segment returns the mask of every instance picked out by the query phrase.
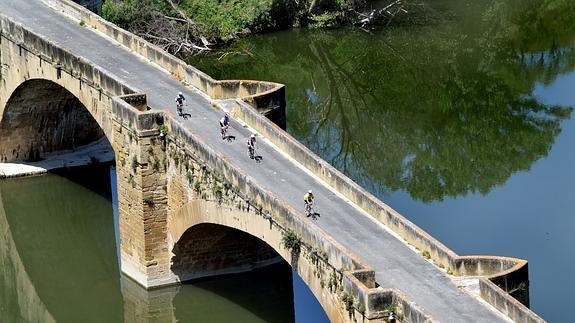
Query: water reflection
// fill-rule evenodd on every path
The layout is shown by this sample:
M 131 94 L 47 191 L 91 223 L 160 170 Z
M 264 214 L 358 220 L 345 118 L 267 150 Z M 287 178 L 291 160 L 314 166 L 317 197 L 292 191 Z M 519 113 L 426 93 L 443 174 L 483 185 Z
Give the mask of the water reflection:
M 117 262 L 112 207 L 107 165 L 66 172 L 65 176 L 50 175 L 32 178 L 0 181 L 0 321 L 13 322 L 177 322 L 203 321 L 218 322 L 295 322 L 294 297 L 291 268 L 286 262 L 249 273 L 228 276 L 159 290 L 147 291 L 126 278 L 121 279 Z M 318 322 L 325 321 L 325 314 L 308 289 L 303 299 L 314 316 L 308 318 Z
M 560 130 L 561 121 L 569 118 L 572 108 L 542 104 L 531 94 L 538 82 L 549 82 L 559 74 L 575 69 L 575 24 L 572 13 L 575 9 L 572 1 L 441 1 L 423 5 L 418 11 L 422 19 L 433 23 L 383 30 L 369 34 L 356 30 L 286 32 L 251 38 L 238 43 L 234 54 L 220 59 L 192 57 L 192 62 L 218 78 L 268 79 L 288 84 L 288 130 L 307 146 L 375 194 L 382 196 L 386 191 L 407 191 L 412 198 L 426 202 L 475 193 L 486 194 L 517 172 L 529 169 L 534 162 L 547 154 Z

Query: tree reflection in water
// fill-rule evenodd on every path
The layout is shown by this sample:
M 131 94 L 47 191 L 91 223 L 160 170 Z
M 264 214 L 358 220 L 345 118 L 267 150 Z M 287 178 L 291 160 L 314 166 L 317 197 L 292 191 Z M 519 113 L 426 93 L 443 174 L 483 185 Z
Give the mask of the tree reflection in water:
M 564 0 L 511 0 L 507 1 L 465 1 L 455 4 L 450 0 L 412 8 L 426 24 L 397 26 L 369 34 L 358 30 L 304 31 L 277 33 L 240 41 L 235 46 L 236 55 L 228 55 L 220 60 L 209 58 L 194 58 L 190 62 L 218 78 L 263 79 L 286 83 L 288 91 L 288 131 L 314 151 L 366 188 L 380 197 L 386 190 L 405 190 L 415 199 L 426 202 L 478 192 L 484 194 L 507 180 L 513 173 L 529 169 L 534 162 L 547 154 L 560 130 L 561 121 L 569 118 L 573 108 L 544 105 L 531 93 L 538 83 L 548 84 L 558 75 L 575 69 L 575 17 L 575 2 Z

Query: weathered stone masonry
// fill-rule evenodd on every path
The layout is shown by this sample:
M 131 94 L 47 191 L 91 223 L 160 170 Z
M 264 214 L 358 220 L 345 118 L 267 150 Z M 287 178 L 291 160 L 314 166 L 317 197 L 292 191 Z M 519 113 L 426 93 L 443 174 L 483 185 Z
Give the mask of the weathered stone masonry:
M 301 219 L 274 194 L 262 190 L 186 130 L 166 119 L 163 114 L 146 111 L 145 96 L 92 65 L 19 26 L 0 14 L 1 25 L 0 50 L 0 132 L 15 125 L 27 109 L 15 93 L 26 93 L 26 87 L 33 85 L 32 79 L 44 80 L 38 85 L 52 94 L 65 89 L 72 95 L 36 109 L 40 115 L 43 110 L 55 111 L 37 124 L 28 124 L 28 129 L 41 128 L 62 117 L 61 111 L 78 104 L 68 102 L 76 98 L 87 109 L 113 147 L 116 155 L 120 212 L 122 271 L 143 286 L 151 287 L 175 283 L 185 279 L 245 269 L 273 260 L 276 254 L 290 262 L 311 289 L 332 321 L 351 321 L 365 315 L 366 320 L 381 320 L 388 305 L 397 306 L 406 320 L 420 322 L 431 318 L 398 291 L 375 288 L 375 273 L 323 232 Z M 282 107 L 285 107 L 284 87 L 280 84 L 253 81 L 217 81 L 135 36 L 64 0 L 47 0 L 71 16 L 104 33 L 165 69 L 185 84 L 196 87 L 214 99 L 226 100 L 241 97 L 248 105 L 239 101 L 237 115 L 293 157 L 416 247 L 428 252 L 435 262 L 457 274 L 484 274 L 505 289 L 513 288 L 526 277 L 527 262 L 505 257 L 464 257 L 458 256 L 342 175 L 252 110 L 277 117 L 281 126 L 286 125 Z M 480 278 L 482 296 L 514 319 L 535 322 L 541 320 L 487 279 Z M 75 128 L 66 123 L 63 127 L 33 138 L 38 141 L 38 154 L 73 146 L 74 142 L 53 140 Z M 0 152 L 7 159 L 30 158 L 30 148 L 15 139 L 3 141 Z M 287 227 L 294 231 L 303 244 L 302 252 L 295 254 L 284 248 L 280 242 Z M 229 242 L 246 238 L 237 229 L 251 236 L 242 247 Z M 87 115 L 73 114 L 68 120 L 79 118 L 88 124 Z M 248 260 L 233 256 L 241 252 Z M 12 126 L 2 128 L 5 121 Z M 207 239 L 198 240 L 198 234 Z

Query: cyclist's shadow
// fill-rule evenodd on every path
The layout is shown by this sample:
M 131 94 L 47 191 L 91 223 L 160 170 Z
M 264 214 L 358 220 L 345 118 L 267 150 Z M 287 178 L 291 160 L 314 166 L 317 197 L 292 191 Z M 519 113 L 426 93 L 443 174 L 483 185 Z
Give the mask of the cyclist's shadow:
M 254 159 L 256 163 L 261 163 L 263 159 L 264 158 L 260 155 L 256 155 L 255 157 L 254 155 Z
M 221 139 L 226 140 L 229 142 L 232 142 L 236 140 L 236 136 L 230 135 L 226 135 Z
M 186 120 L 187 119 L 192 116 L 191 115 L 190 113 L 183 113 L 179 115 L 181 116 L 181 117 Z
M 306 216 L 308 217 L 312 218 L 310 219 L 316 220 L 321 216 L 320 213 L 314 211 L 312 212 L 308 215 Z

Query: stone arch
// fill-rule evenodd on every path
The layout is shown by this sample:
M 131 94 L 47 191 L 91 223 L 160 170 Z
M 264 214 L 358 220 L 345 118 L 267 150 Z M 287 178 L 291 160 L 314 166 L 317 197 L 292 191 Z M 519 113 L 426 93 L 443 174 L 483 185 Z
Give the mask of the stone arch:
M 46 79 L 37 78 L 28 80 L 20 84 L 12 90 L 4 106 L 0 108 L 1 113 L 0 118 L 0 162 L 19 161 L 33 161 L 41 159 L 43 155 L 53 152 L 74 149 L 78 147 L 107 137 L 108 143 L 112 142 L 110 136 L 105 134 L 105 122 L 93 115 L 91 110 L 87 108 L 91 102 L 86 95 L 77 95 L 62 85 Z
M 171 270 L 182 281 L 208 276 L 212 276 L 224 274 L 243 272 L 278 262 L 281 259 L 275 250 L 262 240 L 252 235 L 231 227 L 212 223 L 199 223 L 186 230 L 172 249 Z
M 187 239 L 186 235 L 195 233 L 189 230 L 203 226 L 207 229 L 220 228 L 222 231 L 216 234 L 224 234 L 230 230 L 242 231 L 243 235 L 238 235 L 236 231 L 228 234 L 243 237 L 252 237 L 248 239 L 256 239 L 264 243 L 276 253 L 289 263 L 291 263 L 292 257 L 290 252 L 281 246 L 281 230 L 271 225 L 270 222 L 257 215 L 255 215 L 248 210 L 244 209 L 237 209 L 225 204 L 221 204 L 216 201 L 212 201 L 200 199 L 193 199 L 184 205 L 174 214 L 168 217 L 168 243 L 169 249 L 172 253 L 172 260 L 178 256 L 176 253 L 182 238 Z M 199 229 L 197 232 L 205 236 L 205 231 L 200 233 Z
M 194 233 L 189 229 L 199 228 L 203 226 L 215 228 L 231 228 L 236 236 L 244 237 L 249 236 L 264 243 L 279 256 L 291 265 L 314 295 L 330 320 L 341 321 L 347 314 L 339 304 L 339 300 L 323 288 L 321 280 L 317 275 L 316 268 L 309 256 L 299 256 L 299 260 L 293 261 L 297 258 L 281 245 L 282 231 L 277 225 L 273 225 L 270 219 L 260 214 L 252 208 L 238 207 L 215 200 L 197 199 L 192 199 L 180 205 L 176 210 L 170 211 L 168 215 L 168 248 L 172 256 L 172 262 L 177 255 L 177 245 L 182 239 L 186 239 L 187 234 Z M 172 284 L 181 281 L 180 277 L 186 279 L 212 276 L 209 271 L 202 275 L 197 272 L 187 274 L 175 271 L 170 272 Z M 260 263 L 246 264 L 242 269 L 240 266 L 233 268 L 228 272 L 239 272 L 249 270 L 265 263 L 265 259 L 258 259 Z M 224 269 L 220 268 L 214 275 L 225 273 Z M 269 258 L 270 262 L 279 260 L 279 258 Z M 176 189 L 172 188 L 171 191 L 174 196 Z M 241 230 L 241 235 L 236 233 Z

